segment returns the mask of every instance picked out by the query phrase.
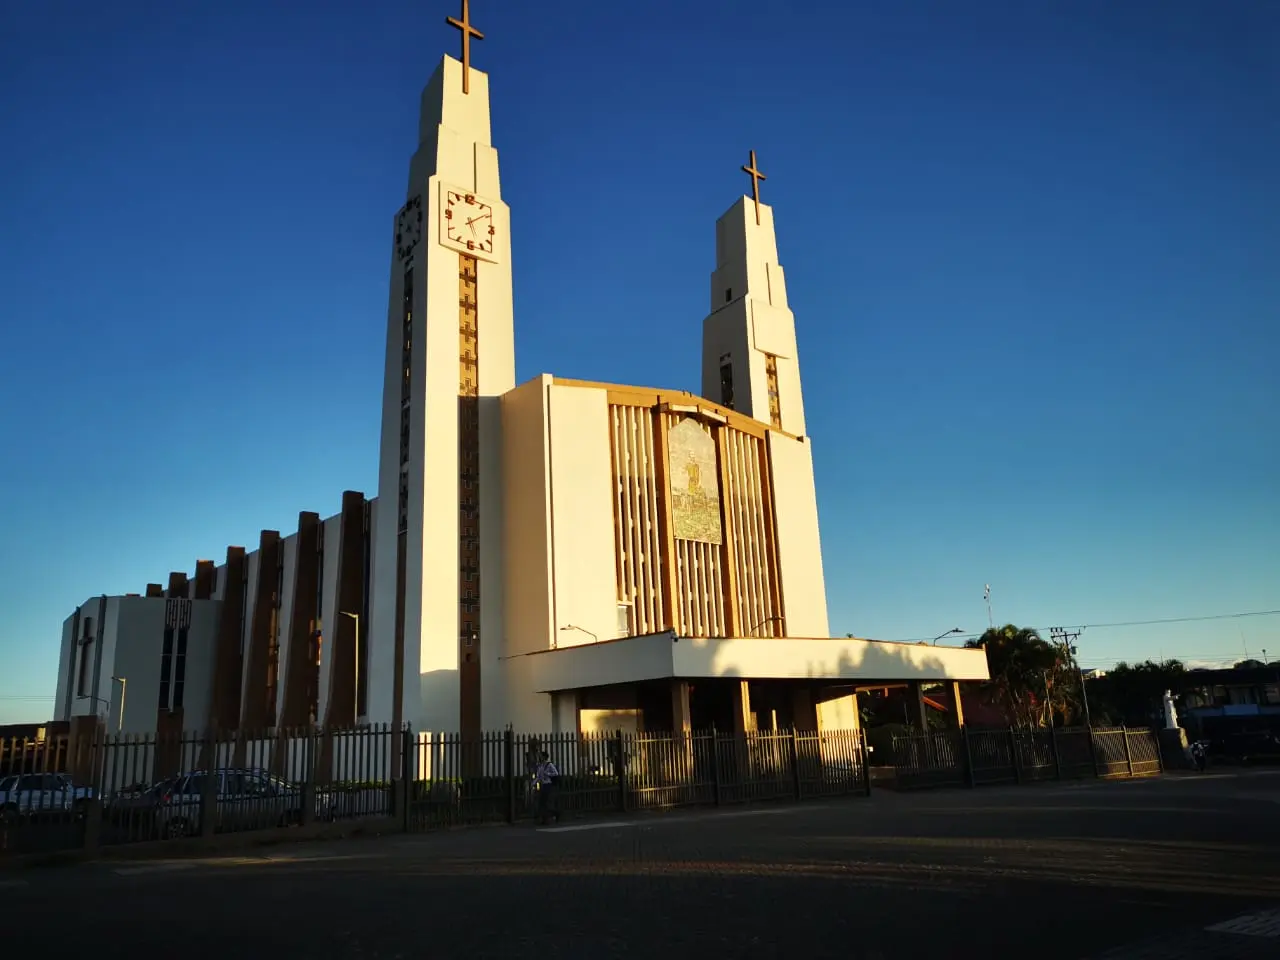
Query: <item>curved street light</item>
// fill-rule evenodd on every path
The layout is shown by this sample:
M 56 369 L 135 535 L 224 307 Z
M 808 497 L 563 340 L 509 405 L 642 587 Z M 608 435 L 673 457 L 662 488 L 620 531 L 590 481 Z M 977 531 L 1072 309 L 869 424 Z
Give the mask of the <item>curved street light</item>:
M 963 634 L 964 632 L 961 628 L 957 627 L 949 630 L 939 635 L 933 639 L 932 644 L 936 645 L 939 640 L 952 635 Z
M 747 636 L 756 636 L 755 632 L 766 624 L 774 622 L 784 623 L 785 621 L 783 617 L 777 616 L 770 616 L 752 626 L 747 632 Z

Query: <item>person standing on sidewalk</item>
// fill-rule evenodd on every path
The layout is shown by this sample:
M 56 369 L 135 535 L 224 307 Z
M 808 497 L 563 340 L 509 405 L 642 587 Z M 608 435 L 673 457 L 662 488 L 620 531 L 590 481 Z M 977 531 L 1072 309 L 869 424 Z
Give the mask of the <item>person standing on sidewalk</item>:
M 540 824 L 546 825 L 553 815 L 557 823 L 560 819 L 556 795 L 560 773 L 547 752 L 543 751 L 534 773 L 534 779 L 538 795 L 538 820 Z

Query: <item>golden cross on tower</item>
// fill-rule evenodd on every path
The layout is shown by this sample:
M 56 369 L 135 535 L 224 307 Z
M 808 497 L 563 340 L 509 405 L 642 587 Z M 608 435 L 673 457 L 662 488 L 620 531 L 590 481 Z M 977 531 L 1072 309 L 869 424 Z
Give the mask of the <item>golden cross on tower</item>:
M 749 165 L 741 167 L 742 171 L 751 176 L 752 180 L 755 211 L 757 225 L 760 225 L 760 205 L 759 182 L 766 179 L 766 176 L 757 169 L 755 150 L 750 150 L 750 161 Z
M 464 94 L 469 94 L 470 51 L 470 43 L 472 36 L 480 40 L 484 40 L 484 35 L 473 27 L 469 18 L 469 0 L 462 0 L 461 20 L 450 17 L 445 18 L 448 24 L 460 30 L 462 35 L 462 59 L 463 79 L 462 88 Z

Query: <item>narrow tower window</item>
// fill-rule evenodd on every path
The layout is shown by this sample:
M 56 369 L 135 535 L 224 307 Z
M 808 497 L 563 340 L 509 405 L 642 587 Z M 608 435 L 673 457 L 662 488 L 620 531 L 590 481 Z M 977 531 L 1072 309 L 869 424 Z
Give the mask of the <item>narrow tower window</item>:
M 185 677 L 185 666 L 189 636 L 189 627 L 180 627 L 177 636 L 177 651 L 174 660 L 173 697 L 173 708 L 177 710 L 182 708 L 184 703 Z
M 780 402 L 778 389 L 777 370 L 777 358 L 771 354 L 765 354 L 766 379 L 771 427 L 781 430 Z
M 162 647 L 160 665 L 160 682 L 158 692 L 158 709 L 165 710 L 170 708 L 170 692 L 172 663 L 176 626 L 176 610 L 172 602 L 166 602 L 166 622 L 162 639 Z
M 732 363 L 730 359 L 730 355 L 726 354 L 720 358 L 720 384 L 721 404 L 730 409 L 734 409 L 734 391 Z

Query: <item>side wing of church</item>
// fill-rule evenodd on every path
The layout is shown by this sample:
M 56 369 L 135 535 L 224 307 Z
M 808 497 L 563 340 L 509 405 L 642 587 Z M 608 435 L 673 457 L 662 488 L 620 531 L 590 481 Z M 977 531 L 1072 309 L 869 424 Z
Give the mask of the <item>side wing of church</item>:
M 752 154 L 753 197 L 737 199 L 716 224 L 710 311 L 703 323 L 702 393 L 540 376 L 516 386 L 510 224 L 490 129 L 487 75 L 445 56 L 421 96 L 418 148 L 411 160 L 405 200 L 393 217 L 378 492 L 374 500 L 349 490 L 333 518 L 302 512 L 296 533 L 262 532 L 257 551 L 229 547 L 224 565 L 201 561 L 193 579 L 181 572 L 135 596 L 95 598 L 80 606 L 64 625 L 55 720 L 97 714 L 124 732 L 207 728 L 226 730 L 387 722 L 469 735 L 510 725 L 525 731 L 645 730 L 857 727 L 859 688 L 987 678 L 986 652 L 830 637 L 811 445 L 806 429 L 796 331 L 777 251 L 772 209 L 759 201 L 759 174 Z

